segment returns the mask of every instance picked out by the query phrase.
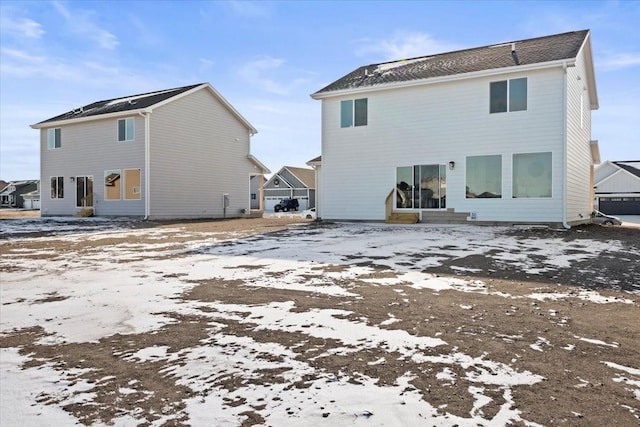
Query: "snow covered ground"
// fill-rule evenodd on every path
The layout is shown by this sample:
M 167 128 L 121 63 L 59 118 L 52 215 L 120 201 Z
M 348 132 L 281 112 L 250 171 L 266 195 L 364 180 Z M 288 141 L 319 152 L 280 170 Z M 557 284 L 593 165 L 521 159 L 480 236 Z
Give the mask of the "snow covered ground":
M 548 380 L 542 373 L 515 363 L 492 359 L 490 354 L 469 354 L 447 340 L 444 331 L 426 335 L 394 327 L 406 320 L 391 314 L 377 320 L 355 308 L 365 296 L 363 288 L 394 290 L 399 304 L 411 305 L 409 295 L 450 292 L 496 298 L 511 304 L 536 304 L 563 300 L 620 307 L 638 307 L 638 288 L 632 283 L 627 293 L 600 292 L 594 289 L 512 292 L 487 286 L 487 282 L 465 276 L 465 266 L 451 265 L 451 275 L 434 274 L 429 271 L 453 260 L 482 257 L 532 276 L 572 267 L 575 262 L 587 262 L 603 254 L 624 251 L 619 241 L 581 240 L 521 238 L 500 227 L 446 226 L 393 226 L 382 224 L 337 224 L 323 227 L 297 226 L 280 233 L 228 240 L 214 233 L 186 232 L 179 228 L 131 228 L 131 221 L 51 219 L 1 221 L 0 232 L 12 238 L 2 240 L 0 333 L 5 340 L 0 351 L 1 425 L 74 425 L 80 419 L 84 424 L 128 426 L 174 422 L 198 426 L 235 426 L 251 420 L 269 425 L 438 425 L 538 425 L 526 416 L 515 397 L 520 390 Z M 362 365 L 374 371 L 400 362 L 429 368 L 441 384 L 465 382 L 472 405 L 464 414 L 431 404 L 425 390 L 415 385 L 422 373 L 407 370 L 388 382 L 364 372 L 321 369 L 318 364 L 323 359 L 358 357 L 368 351 L 377 356 Z M 640 359 L 619 359 L 601 360 L 602 369 L 608 369 L 610 382 L 623 383 L 635 404 L 625 410 L 637 421 L 640 416 Z M 184 388 L 184 395 L 158 407 L 149 402 L 161 392 L 133 377 L 124 383 L 115 366 L 130 369 L 156 367 L 153 373 L 169 384 Z M 152 340 L 186 321 L 203 324 L 200 337 L 187 345 Z M 243 303 L 221 296 L 198 297 L 207 284 L 257 295 L 274 294 L 274 300 Z M 600 337 L 575 335 L 563 352 L 584 344 L 614 352 L 619 344 Z M 97 347 L 108 360 L 103 366 L 73 355 L 76 366 L 71 366 L 65 351 L 81 353 Z M 524 346 L 535 353 L 543 353 L 554 344 L 542 335 Z M 110 384 L 109 393 L 118 396 L 117 410 L 106 412 L 104 384 Z M 478 309 L 473 299 L 456 304 L 454 309 L 475 314 Z M 302 302 L 306 297 L 335 303 L 306 307 Z M 129 350 L 118 347 L 128 335 L 134 343 Z M 189 241 L 177 248 L 173 238 L 178 235 Z M 44 356 L 47 348 L 59 349 L 64 354 Z M 106 341 L 118 342 L 104 355 Z M 230 333 L 231 327 L 248 331 L 242 334 Z M 544 315 L 552 319 L 562 317 L 550 311 Z M 518 340 L 515 332 L 503 340 Z M 310 343 L 319 343 L 316 354 Z M 274 379 L 265 381 L 267 371 Z

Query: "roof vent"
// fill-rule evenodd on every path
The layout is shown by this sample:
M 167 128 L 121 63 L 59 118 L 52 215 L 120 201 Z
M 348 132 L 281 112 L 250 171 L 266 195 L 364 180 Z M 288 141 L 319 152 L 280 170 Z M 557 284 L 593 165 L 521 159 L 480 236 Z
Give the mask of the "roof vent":
M 83 107 L 79 107 L 78 109 L 74 109 L 73 112 L 73 114 L 79 114 L 84 112 Z
M 133 105 L 136 104 L 136 101 L 132 100 L 134 99 L 129 99 L 128 103 L 129 105 Z
M 515 44 L 516 43 L 512 43 L 511 46 L 511 55 L 516 65 L 520 65 L 520 62 L 516 51 Z

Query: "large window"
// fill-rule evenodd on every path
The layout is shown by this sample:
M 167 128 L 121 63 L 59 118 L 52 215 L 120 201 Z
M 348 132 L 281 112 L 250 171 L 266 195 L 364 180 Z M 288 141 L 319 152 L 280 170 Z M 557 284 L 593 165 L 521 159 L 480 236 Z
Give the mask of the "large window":
M 343 128 L 355 126 L 366 126 L 368 121 L 368 98 L 361 98 L 363 99 L 347 100 L 341 101 L 341 127 Z
M 490 84 L 490 113 L 510 112 L 527 110 L 527 78 L 519 78 L 515 79 L 492 82 Z
M 466 158 L 466 198 L 502 198 L 502 162 L 501 155 L 489 155 L 487 156 L 471 156 Z
M 60 199 L 64 197 L 64 181 L 63 177 L 51 177 L 50 181 L 51 185 L 51 198 L 54 199 Z
M 47 145 L 48 149 L 52 149 L 61 148 L 61 128 L 55 128 L 51 129 L 47 129 Z
M 513 154 L 513 187 L 512 198 L 548 198 L 552 196 L 552 152 L 537 153 Z
M 76 188 L 76 207 L 93 207 L 93 176 L 75 176 Z
M 141 169 L 124 169 L 124 184 L 125 192 L 124 196 L 125 200 L 141 200 Z
M 135 130 L 135 123 L 134 118 L 127 118 L 118 120 L 118 142 L 132 141 L 134 140 Z
M 121 170 L 117 170 L 106 170 L 104 173 L 104 196 L 105 200 L 120 200 L 121 198 L 122 179 L 121 178 Z
M 443 165 L 434 164 L 432 165 L 421 165 L 397 167 L 396 197 L 396 208 L 431 209 L 438 209 L 446 207 L 446 167 Z

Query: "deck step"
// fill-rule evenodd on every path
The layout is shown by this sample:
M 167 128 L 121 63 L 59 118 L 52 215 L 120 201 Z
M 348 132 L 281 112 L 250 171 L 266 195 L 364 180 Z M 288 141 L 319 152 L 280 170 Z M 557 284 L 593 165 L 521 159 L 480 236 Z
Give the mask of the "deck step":
M 421 223 L 436 223 L 453 224 L 468 223 L 469 212 L 456 212 L 448 210 L 446 211 L 423 211 L 422 216 Z
M 420 214 L 416 213 L 394 212 L 386 219 L 385 223 L 396 224 L 414 224 L 419 222 L 419 215 Z

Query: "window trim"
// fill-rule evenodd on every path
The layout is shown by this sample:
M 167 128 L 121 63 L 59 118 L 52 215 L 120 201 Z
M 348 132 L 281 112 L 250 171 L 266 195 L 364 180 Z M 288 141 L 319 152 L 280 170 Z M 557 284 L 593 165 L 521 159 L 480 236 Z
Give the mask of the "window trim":
M 122 200 L 122 187 L 123 177 L 121 169 L 109 169 L 104 171 L 104 183 L 103 181 L 104 192 L 103 197 L 104 201 L 109 202 L 118 201 Z M 106 180 L 106 178 L 116 173 L 119 175 L 118 180 L 120 180 L 120 185 L 119 183 L 120 188 L 118 193 L 119 193 L 117 198 L 107 198 L 108 191 L 106 187 L 108 187 Z
M 61 128 L 60 127 L 56 128 L 51 128 L 47 129 L 47 148 L 51 150 L 52 149 L 58 149 L 62 147 L 61 134 Z
M 123 192 L 122 200 L 127 201 L 134 201 L 142 199 L 142 193 L 141 189 L 142 183 L 142 175 L 141 168 L 123 168 L 122 171 L 122 194 Z M 131 186 L 131 195 L 138 195 L 138 197 L 128 197 L 128 192 L 127 171 L 138 171 L 139 182 L 137 186 Z
M 118 119 L 117 124 L 117 142 L 130 142 L 135 141 L 135 117 L 126 117 L 128 118 Z M 124 139 L 121 139 L 120 128 L 120 123 L 124 121 L 124 133 L 123 135 Z M 129 133 L 128 131 L 129 127 L 129 123 L 131 127 L 131 139 L 128 139 Z
M 368 126 L 368 98 L 363 98 L 340 100 L 340 128 L 351 128 L 355 127 Z M 344 109 L 348 107 L 348 111 Z
M 64 177 L 60 176 L 50 176 L 50 199 L 55 200 L 64 198 Z M 56 180 L 55 194 L 54 198 L 53 188 L 52 184 L 54 179 Z M 61 188 L 60 184 L 62 184 Z
M 446 210 L 446 184 L 447 169 L 444 163 L 435 162 L 430 164 L 423 164 L 395 166 L 395 175 L 394 209 L 400 210 L 404 209 L 411 210 Z M 411 188 L 408 191 L 400 187 L 398 180 L 400 169 L 403 169 L 406 174 L 410 168 L 411 177 L 410 182 L 402 181 Z M 434 175 L 422 175 L 427 167 L 438 167 L 437 177 Z M 427 178 L 437 178 L 437 186 L 435 190 L 428 185 Z M 436 201 L 437 206 L 423 206 L 423 204 L 428 204 L 430 200 Z M 400 204 L 409 202 L 411 206 L 399 206 L 399 198 L 403 200 Z M 431 196 L 429 196 L 427 190 L 431 190 Z M 406 193 L 410 192 L 410 195 Z
M 520 200 L 527 199 L 553 199 L 553 151 L 542 151 L 540 152 L 534 152 L 514 153 L 512 154 L 511 163 L 512 185 L 511 198 Z M 544 155 L 549 157 L 548 169 L 549 177 L 548 175 L 549 182 L 548 195 L 537 195 L 533 196 L 521 195 L 521 191 L 517 191 L 516 187 L 522 175 L 516 175 L 516 172 L 517 156 L 526 156 L 529 155 L 536 155 L 540 156 Z M 542 172 L 546 172 L 544 168 Z
M 479 155 L 468 155 L 465 159 L 465 179 L 464 183 L 465 187 L 465 200 L 500 200 L 505 198 L 505 177 L 503 172 L 504 162 L 504 154 L 481 154 Z M 469 159 L 474 158 L 480 158 L 482 157 L 486 158 L 491 157 L 499 157 L 500 161 L 500 167 L 495 169 L 499 174 L 499 190 L 500 194 L 493 197 L 480 197 L 474 193 L 470 192 L 469 179 L 470 170 L 469 163 Z M 486 188 L 480 195 L 490 192 Z M 469 194 L 474 194 L 476 197 L 470 197 Z
M 74 184 L 75 205 L 76 209 L 93 208 L 95 205 L 95 180 L 93 175 L 78 175 L 74 177 L 75 185 Z M 84 191 L 85 195 L 78 199 L 78 187 L 80 184 L 80 182 L 84 182 Z M 86 199 L 87 204 L 83 204 L 81 200 Z M 90 183 L 91 190 L 89 193 L 88 189 Z
M 490 114 L 496 114 L 508 112 L 513 112 L 528 111 L 529 106 L 528 103 L 529 94 L 528 87 L 528 77 L 520 77 L 516 78 L 492 81 L 489 84 L 489 102 L 490 106 L 489 111 Z M 506 83 L 506 96 L 504 110 L 501 109 L 494 111 L 492 92 L 494 87 L 498 88 L 500 83 Z M 515 109 L 511 108 L 514 103 L 512 85 L 514 81 L 524 81 L 524 108 Z

